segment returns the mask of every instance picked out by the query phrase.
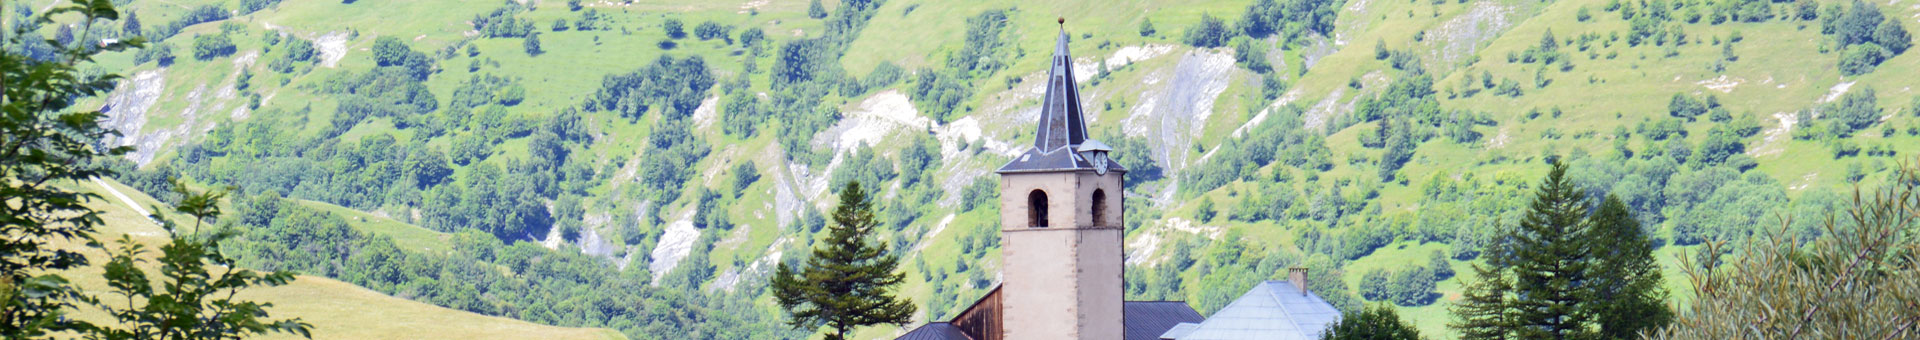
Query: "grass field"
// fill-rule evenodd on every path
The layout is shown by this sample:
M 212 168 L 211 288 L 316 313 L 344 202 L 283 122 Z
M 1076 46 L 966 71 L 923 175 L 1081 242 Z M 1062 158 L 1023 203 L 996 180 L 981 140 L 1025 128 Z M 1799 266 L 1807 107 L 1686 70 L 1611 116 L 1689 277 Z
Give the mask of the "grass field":
M 286 286 L 251 289 L 243 292 L 239 297 L 274 304 L 268 311 L 276 318 L 299 318 L 313 325 L 313 334 L 315 339 L 449 339 L 625 339 L 620 333 L 611 330 L 555 327 L 449 309 L 386 295 L 350 284 L 326 278 L 303 275 Z M 96 236 L 110 247 L 125 234 L 155 250 L 167 238 L 160 227 L 93 183 L 84 183 L 75 189 L 100 195 L 106 200 L 93 200 L 88 205 L 103 212 L 104 225 Z M 99 266 L 63 273 L 90 294 L 107 294 Z M 158 203 L 153 199 L 111 180 L 104 180 L 144 208 Z M 87 309 L 79 317 L 93 319 L 106 317 L 97 310 Z M 94 263 L 105 263 L 105 252 L 89 251 Z M 272 339 L 298 338 L 280 334 L 266 337 Z M 356 227 L 367 228 L 365 223 L 354 223 Z

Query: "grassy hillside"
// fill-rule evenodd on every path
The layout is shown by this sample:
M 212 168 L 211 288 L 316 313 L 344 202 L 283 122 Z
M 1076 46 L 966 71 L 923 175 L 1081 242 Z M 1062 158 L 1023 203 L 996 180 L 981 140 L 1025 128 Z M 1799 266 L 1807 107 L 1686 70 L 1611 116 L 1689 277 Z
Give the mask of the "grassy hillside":
M 1282 1 L 1286 15 L 1328 14 L 1325 28 L 1282 19 L 1270 31 L 1247 34 L 1245 14 L 1267 1 L 826 1 L 827 17 L 809 17 L 807 1 L 429 1 L 271 2 L 259 11 L 187 26 L 161 42 L 173 46 L 174 63 L 137 62 L 136 52 L 107 55 L 100 66 L 139 78 L 106 99 L 142 176 L 183 175 L 198 183 L 240 185 L 234 206 L 278 196 L 333 217 L 408 254 L 406 278 L 351 277 L 376 291 L 488 314 L 573 326 L 608 327 L 642 339 L 689 327 L 750 337 L 789 337 L 763 282 L 773 265 L 798 262 L 812 245 L 839 184 L 857 179 L 877 189 L 887 227 L 875 238 L 899 252 L 908 281 L 900 290 L 922 307 L 918 322 L 949 318 L 1000 280 L 994 169 L 1029 144 L 1047 57 L 1059 28 L 1067 30 L 1093 135 L 1119 148 L 1119 161 L 1133 169 L 1128 198 L 1128 298 L 1185 300 L 1207 314 L 1261 280 L 1282 278 L 1287 266 L 1313 266 L 1316 290 L 1349 308 L 1361 300 L 1363 274 L 1425 267 L 1437 251 L 1458 276 L 1435 281 L 1432 300 L 1401 307 L 1426 334 L 1447 336 L 1447 312 L 1484 248 L 1515 225 L 1550 158 L 1569 161 L 1577 186 L 1594 196 L 1622 195 L 1660 247 L 1656 253 L 1676 302 L 1687 301 L 1677 260 L 1706 240 L 1736 240 L 1794 215 L 1792 232 L 1819 235 L 1807 223 L 1854 183 L 1875 183 L 1891 163 L 1920 151 L 1920 96 L 1904 76 L 1920 68 L 1915 52 L 1890 54 L 1869 72 L 1842 71 L 1852 45 L 1823 30 L 1850 2 L 1809 1 L 1819 12 L 1803 17 L 1800 3 L 1739 1 L 1489 0 L 1445 1 Z M 255 1 L 134 1 L 127 6 L 151 28 L 187 16 L 196 5 L 239 8 Z M 418 269 L 469 263 L 511 274 L 514 285 L 453 287 L 477 278 L 455 270 Z M 196 35 L 229 35 L 235 51 L 196 59 Z M 1868 4 L 1909 30 L 1920 11 L 1909 6 Z M 860 337 L 887 338 L 903 330 L 875 326 Z M 1220 19 L 1222 31 L 1205 35 L 1203 16 Z M 607 287 L 635 293 L 617 298 L 586 292 Z M 299 41 L 313 43 L 312 58 L 296 59 Z M 153 193 L 165 185 L 134 185 Z
M 313 325 L 313 337 L 331 339 L 360 338 L 432 339 L 452 337 L 483 339 L 515 339 L 538 338 L 571 339 L 624 339 L 618 332 L 606 329 L 571 328 L 547 326 L 512 319 L 458 311 L 390 296 L 328 278 L 303 275 L 288 285 L 244 291 L 240 298 L 274 304 L 271 310 L 275 318 L 299 318 Z M 97 237 L 103 240 L 117 240 L 122 235 L 130 235 L 136 241 L 156 247 L 166 239 L 165 232 L 145 216 L 141 216 L 113 194 L 93 183 L 78 185 L 80 190 L 99 195 L 107 199 L 91 201 L 90 205 L 101 212 L 106 224 Z M 92 292 L 104 292 L 106 288 L 97 268 L 65 273 L 82 288 Z M 105 184 L 126 195 L 134 203 L 148 208 L 159 202 L 113 180 L 103 180 Z M 83 311 L 80 317 L 104 317 L 97 311 Z M 97 262 L 104 261 L 105 253 L 93 252 Z M 296 338 L 280 334 L 269 338 Z

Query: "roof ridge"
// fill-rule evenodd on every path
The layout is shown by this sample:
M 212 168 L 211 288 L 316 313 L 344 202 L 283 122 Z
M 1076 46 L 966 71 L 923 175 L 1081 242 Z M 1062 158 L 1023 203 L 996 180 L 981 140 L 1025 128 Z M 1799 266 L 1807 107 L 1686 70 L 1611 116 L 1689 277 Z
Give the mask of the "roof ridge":
M 1297 331 L 1304 333 L 1306 328 L 1300 324 L 1300 319 L 1294 316 L 1290 309 L 1286 305 L 1284 301 L 1275 292 L 1273 288 L 1264 289 L 1268 295 L 1278 306 L 1276 309 L 1280 310 L 1282 314 L 1286 316 L 1288 323 L 1294 326 Z M 1269 280 L 1262 285 L 1272 285 L 1277 283 L 1275 281 Z

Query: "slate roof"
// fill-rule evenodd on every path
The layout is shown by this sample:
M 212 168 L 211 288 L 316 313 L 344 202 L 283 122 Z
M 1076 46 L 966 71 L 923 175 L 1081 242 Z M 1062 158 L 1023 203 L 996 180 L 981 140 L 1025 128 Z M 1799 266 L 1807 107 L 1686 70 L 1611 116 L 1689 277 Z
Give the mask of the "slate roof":
M 1073 70 L 1072 59 L 1068 48 L 1069 36 L 1062 28 L 1058 37 L 1036 131 L 1034 147 L 1001 168 L 999 173 L 1075 170 L 1095 170 L 1095 166 L 1080 152 L 1080 146 L 1089 140 Z M 1107 161 L 1107 171 L 1125 171 L 1124 167 Z M 1106 149 L 1105 144 L 1093 141 L 1101 149 Z
M 1125 340 L 1160 340 L 1160 335 L 1180 324 L 1200 322 L 1204 319 L 1200 314 L 1184 302 L 1178 301 L 1128 301 L 1123 304 L 1125 329 Z
M 1173 339 L 1182 340 L 1235 340 L 1239 339 L 1306 340 L 1318 339 L 1327 328 L 1340 319 L 1340 312 L 1323 299 L 1309 292 L 1304 293 L 1288 281 L 1265 281 L 1194 327 L 1192 331 Z
M 1123 306 L 1124 314 L 1125 340 L 1156 340 L 1161 339 L 1160 335 L 1179 325 L 1191 325 L 1204 319 L 1200 314 L 1182 301 L 1126 301 Z M 898 340 L 975 340 L 964 333 L 962 329 L 948 322 L 936 322 L 923 325 L 895 339 Z
M 959 328 L 947 322 L 936 322 L 923 325 L 895 339 L 897 340 L 971 340 Z

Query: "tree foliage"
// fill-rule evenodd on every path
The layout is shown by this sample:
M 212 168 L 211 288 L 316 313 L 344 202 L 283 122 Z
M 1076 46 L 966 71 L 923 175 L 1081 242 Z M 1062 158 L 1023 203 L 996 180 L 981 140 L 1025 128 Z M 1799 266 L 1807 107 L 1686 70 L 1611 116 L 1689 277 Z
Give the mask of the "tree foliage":
M 84 205 L 100 196 L 76 190 L 74 184 L 113 173 L 93 160 L 125 154 L 129 147 L 99 148 L 97 142 L 115 133 L 101 125 L 107 116 L 100 111 L 74 107 L 79 99 L 100 95 L 113 88 L 120 77 L 113 74 L 96 75 L 81 71 L 81 65 L 95 65 L 94 56 L 104 51 L 117 51 L 141 45 L 138 38 L 97 48 L 58 49 L 56 58 L 44 60 L 10 51 L 0 54 L 0 80 L 5 82 L 0 96 L 0 161 L 0 197 L 8 197 L 0 203 L 0 337 L 12 339 L 45 337 L 58 332 L 85 330 L 87 323 L 68 318 L 71 309 L 87 295 L 57 272 L 84 267 L 90 263 L 83 250 L 55 245 L 59 243 L 97 247 L 93 229 L 105 224 L 100 213 Z M 83 19 L 83 29 L 119 18 L 110 2 L 74 1 L 71 6 L 60 6 L 39 16 L 19 18 L 42 24 L 51 23 L 51 16 L 74 12 Z M 46 38 L 23 25 L 7 27 L 6 43 L 9 47 Z
M 1905 163 L 1878 188 L 1857 188 L 1852 203 L 1842 211 L 1828 211 L 1821 226 L 1827 234 L 1809 241 L 1791 232 L 1792 220 L 1782 220 L 1778 230 L 1753 237 L 1746 246 L 1731 251 L 1718 241 L 1683 259 L 1695 302 L 1680 312 L 1674 323 L 1651 335 L 1656 339 L 1796 338 L 1807 337 L 1911 338 L 1920 333 L 1915 327 L 1920 321 L 1920 298 L 1911 292 L 1920 291 L 1919 248 L 1911 229 L 1920 217 L 1920 168 Z
M 840 192 L 840 203 L 833 214 L 834 223 L 829 227 L 827 237 L 798 270 L 783 263 L 779 266 L 771 283 L 772 291 L 779 304 L 791 314 L 790 325 L 801 329 L 827 327 L 826 340 L 844 340 L 854 328 L 878 324 L 903 324 L 909 321 L 916 307 L 909 301 L 895 296 L 894 287 L 904 280 L 904 273 L 897 273 L 898 256 L 888 254 L 885 244 L 870 244 L 869 238 L 880 221 L 874 216 L 872 204 L 858 182 L 847 184 Z
M 171 236 L 170 242 L 161 247 L 158 262 L 161 281 L 157 287 L 144 266 L 148 249 L 128 235 L 122 235 L 104 268 L 104 278 L 110 289 L 107 297 L 88 299 L 110 315 L 116 323 L 92 329 L 93 337 L 108 339 L 236 339 L 248 336 L 284 332 L 310 338 L 311 325 L 297 319 L 272 320 L 267 310 L 272 304 L 237 299 L 234 295 L 249 288 L 281 286 L 294 281 L 295 273 L 285 270 L 262 273 L 238 266 L 235 260 L 221 252 L 221 244 L 238 236 L 234 229 L 201 230 L 205 221 L 217 218 L 221 213 L 218 205 L 227 192 L 189 192 L 183 184 L 175 183 L 175 191 L 185 198 L 173 210 L 193 220 L 192 229 L 186 230 L 161 213 L 152 216 Z
M 193 40 L 193 55 L 196 59 L 204 61 L 233 54 L 235 51 L 235 46 L 227 34 L 215 34 L 197 35 Z
M 1394 307 L 1383 305 L 1373 305 L 1358 311 L 1350 311 L 1344 312 L 1340 319 L 1321 335 L 1320 340 L 1415 340 L 1422 339 L 1417 329 L 1407 322 L 1400 318 Z
M 1234 32 L 1229 31 L 1224 21 L 1220 19 L 1204 13 L 1199 21 L 1188 28 L 1183 39 L 1185 43 L 1191 46 L 1202 48 L 1213 48 L 1225 46 L 1232 37 Z
M 1631 338 L 1644 331 L 1666 326 L 1671 314 L 1665 308 L 1657 268 L 1651 257 L 1651 246 L 1625 202 L 1611 195 L 1595 210 L 1566 175 L 1568 165 L 1556 160 L 1548 176 L 1540 185 L 1526 217 L 1510 240 L 1491 249 L 1494 255 L 1486 265 L 1474 265 L 1479 281 L 1468 283 L 1462 298 L 1452 309 L 1455 319 L 1449 326 L 1472 338 L 1502 339 L 1519 338 Z

